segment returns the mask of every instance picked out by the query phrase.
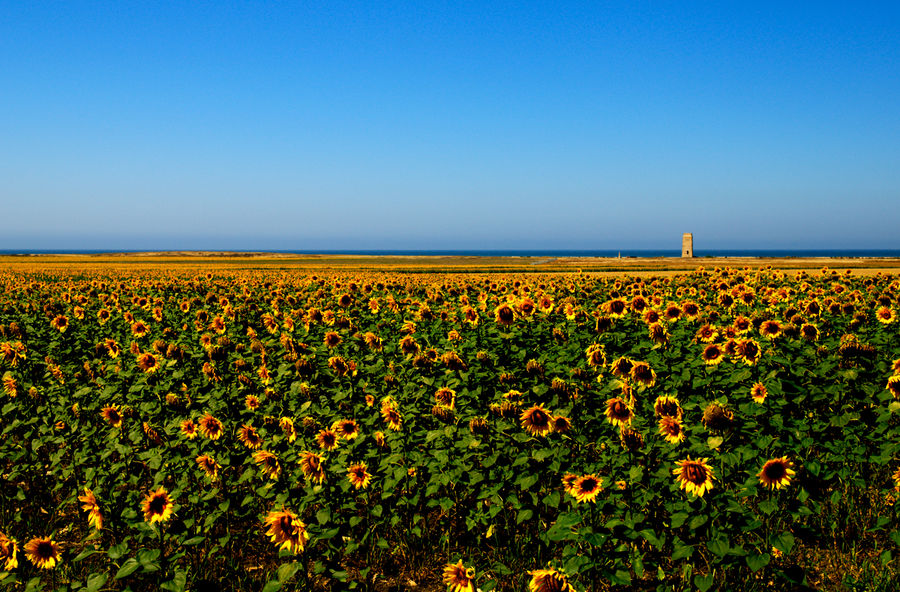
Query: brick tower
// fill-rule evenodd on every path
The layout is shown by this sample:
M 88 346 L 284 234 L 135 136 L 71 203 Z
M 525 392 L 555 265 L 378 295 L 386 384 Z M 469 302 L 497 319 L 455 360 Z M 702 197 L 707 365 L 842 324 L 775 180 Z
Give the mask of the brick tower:
M 684 233 L 682 240 L 682 258 L 693 258 L 693 240 L 692 233 Z

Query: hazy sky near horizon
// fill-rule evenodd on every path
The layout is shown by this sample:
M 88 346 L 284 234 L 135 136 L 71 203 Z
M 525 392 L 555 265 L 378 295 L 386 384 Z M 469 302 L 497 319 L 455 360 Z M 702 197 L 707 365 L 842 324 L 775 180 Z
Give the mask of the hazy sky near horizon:
M 900 248 L 900 5 L 896 2 L 92 2 L 0 3 L 0 159 L 1 249 L 679 249 L 682 232 L 694 232 L 695 248 Z

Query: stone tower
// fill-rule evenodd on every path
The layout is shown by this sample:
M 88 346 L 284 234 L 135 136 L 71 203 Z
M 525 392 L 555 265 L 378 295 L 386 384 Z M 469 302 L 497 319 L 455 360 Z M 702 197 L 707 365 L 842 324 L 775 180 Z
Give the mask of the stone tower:
M 682 240 L 682 258 L 693 258 L 693 240 L 692 233 L 684 233 Z

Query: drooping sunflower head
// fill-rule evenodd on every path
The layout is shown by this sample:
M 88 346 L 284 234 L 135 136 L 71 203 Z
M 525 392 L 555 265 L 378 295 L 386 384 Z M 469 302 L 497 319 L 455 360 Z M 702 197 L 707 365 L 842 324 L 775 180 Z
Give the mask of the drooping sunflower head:
M 243 423 L 238 432 L 238 439 L 244 446 L 251 450 L 255 450 L 259 449 L 262 443 L 262 438 L 254 427 Z
M 435 400 L 438 404 L 451 409 L 455 408 L 455 398 L 456 392 L 450 388 L 442 387 L 435 392 Z
M 14 570 L 18 565 L 18 543 L 14 538 L 8 537 L 4 534 L 0 532 L 0 566 L 2 566 L 2 570 L 8 572 Z
M 624 449 L 630 452 L 636 452 L 642 449 L 645 443 L 643 434 L 639 431 L 634 429 L 628 425 L 620 426 L 620 441 L 623 448 Z
M 548 410 L 539 405 L 534 405 L 520 414 L 521 426 L 533 436 L 544 436 L 552 430 L 552 423 L 553 417 Z
M 310 481 L 321 484 L 325 480 L 324 457 L 316 453 L 306 451 L 300 454 L 300 468 L 303 473 Z
M 645 362 L 634 362 L 630 372 L 630 377 L 637 383 L 642 384 L 648 387 L 652 387 L 655 383 L 657 378 L 656 372 Z
M 515 310 L 509 304 L 504 302 L 497 306 L 494 310 L 495 323 L 507 327 L 514 323 L 516 316 Z
M 253 460 L 259 467 L 263 474 L 274 480 L 278 479 L 282 469 L 279 459 L 275 454 L 265 450 L 258 450 L 252 454 Z
M 625 357 L 618 357 L 612 364 L 612 375 L 622 378 L 629 376 L 633 366 L 633 362 L 629 359 Z
M 198 421 L 198 429 L 203 436 L 211 440 L 215 440 L 219 439 L 224 431 L 223 424 L 216 418 L 209 413 L 207 413 Z
M 736 348 L 736 354 L 746 365 L 755 365 L 760 359 L 762 352 L 758 343 L 752 339 L 737 341 Z
M 893 374 L 888 380 L 886 387 L 892 394 L 896 398 L 900 398 L 900 374 Z
M 633 411 L 626 401 L 620 397 L 614 397 L 606 401 L 606 407 L 604 414 L 612 425 L 617 426 L 622 426 L 631 422 L 634 416 Z
M 800 328 L 800 334 L 802 338 L 808 341 L 817 341 L 819 337 L 819 331 L 816 325 L 808 323 L 803 323 Z
M 683 412 L 679 401 L 676 397 L 667 395 L 662 395 L 657 397 L 656 401 L 654 403 L 654 410 L 657 416 L 662 417 L 668 416 L 669 417 L 682 418 Z
M 795 475 L 792 462 L 786 456 L 769 460 L 764 464 L 758 475 L 761 484 L 772 489 L 780 489 L 789 485 L 791 481 L 791 477 Z
M 707 405 L 703 412 L 702 422 L 709 430 L 719 431 L 729 429 L 734 425 L 734 417 L 733 412 L 714 401 Z

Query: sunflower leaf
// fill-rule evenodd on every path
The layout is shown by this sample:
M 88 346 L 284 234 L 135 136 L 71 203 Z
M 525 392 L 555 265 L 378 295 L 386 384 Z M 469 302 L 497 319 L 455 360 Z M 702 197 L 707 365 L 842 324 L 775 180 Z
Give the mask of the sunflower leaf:
M 134 558 L 130 558 L 124 562 L 114 577 L 114 579 L 121 579 L 127 577 L 139 569 L 141 566 L 140 562 Z

